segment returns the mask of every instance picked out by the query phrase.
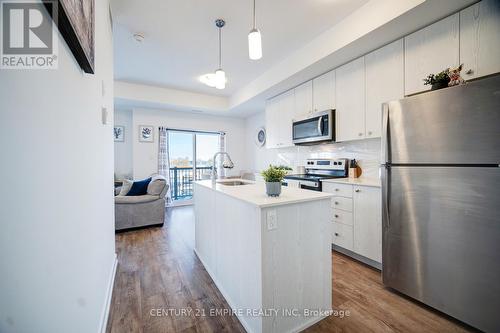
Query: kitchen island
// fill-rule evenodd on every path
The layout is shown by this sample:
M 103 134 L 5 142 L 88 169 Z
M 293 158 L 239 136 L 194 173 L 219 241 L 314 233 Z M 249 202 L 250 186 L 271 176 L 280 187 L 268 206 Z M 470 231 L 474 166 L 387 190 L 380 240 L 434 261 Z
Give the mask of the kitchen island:
M 215 183 L 209 180 L 194 182 L 195 224 L 195 249 L 196 253 L 234 313 L 248 332 L 294 332 L 302 330 L 331 314 L 332 307 L 331 220 L 332 213 L 331 194 L 300 189 L 284 187 L 280 198 L 268 197 L 265 193 L 265 184 L 232 179 Z

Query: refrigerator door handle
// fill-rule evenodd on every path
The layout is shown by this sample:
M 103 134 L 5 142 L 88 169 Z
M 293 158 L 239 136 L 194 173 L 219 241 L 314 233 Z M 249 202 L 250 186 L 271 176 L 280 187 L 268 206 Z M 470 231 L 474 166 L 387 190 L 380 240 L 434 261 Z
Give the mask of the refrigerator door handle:
M 382 223 L 384 229 L 389 229 L 390 225 L 390 199 L 391 195 L 390 190 L 390 165 L 382 165 L 382 172 L 381 176 L 382 184 Z
M 384 164 L 389 163 L 389 132 L 388 134 L 389 126 L 389 107 L 387 103 L 383 103 L 382 106 L 382 137 L 381 144 L 382 142 L 381 149 L 381 162 Z

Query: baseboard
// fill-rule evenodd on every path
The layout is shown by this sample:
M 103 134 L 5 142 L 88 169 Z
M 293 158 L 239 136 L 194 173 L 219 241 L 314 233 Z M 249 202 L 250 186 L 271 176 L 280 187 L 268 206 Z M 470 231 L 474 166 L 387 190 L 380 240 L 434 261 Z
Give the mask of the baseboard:
M 164 223 L 158 223 L 160 224 L 155 224 L 140 226 L 128 228 L 120 229 L 115 230 L 115 234 L 117 234 L 125 232 L 134 231 L 143 229 L 159 227 L 163 227 L 164 225 Z
M 100 333 L 104 333 L 106 332 L 107 324 L 109 316 L 111 303 L 114 284 L 118 262 L 116 253 L 115 252 L 110 276 L 109 278 L 107 291 L 106 292 L 106 296 L 104 306 L 101 317 L 100 324 L 101 322 L 100 329 Z
M 348 256 L 354 259 L 372 267 L 378 270 L 382 270 L 382 264 L 378 262 L 360 255 L 351 251 L 338 246 L 332 244 L 332 250 L 333 250 Z
M 291 332 L 297 333 L 302 331 L 310 327 L 324 319 L 330 316 L 327 315 L 323 315 L 325 316 L 315 317 L 299 326 L 299 327 L 294 328 Z

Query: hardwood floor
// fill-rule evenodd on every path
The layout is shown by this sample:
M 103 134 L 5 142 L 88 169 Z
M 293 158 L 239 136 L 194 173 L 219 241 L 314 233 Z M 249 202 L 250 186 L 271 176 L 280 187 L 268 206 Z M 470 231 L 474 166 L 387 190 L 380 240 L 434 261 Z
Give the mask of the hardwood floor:
M 163 228 L 153 228 L 116 234 L 116 247 L 118 255 L 118 266 L 108 323 L 107 332 L 245 332 L 236 317 L 226 314 L 209 316 L 211 309 L 230 309 L 226 302 L 194 253 L 194 209 L 190 206 L 172 208 L 167 210 L 167 220 Z M 344 316 L 330 316 L 305 331 L 307 332 L 467 332 L 471 329 L 437 312 L 385 288 L 381 283 L 380 272 L 338 253 L 333 253 L 333 305 L 335 310 L 344 310 Z M 201 316 L 203 312 L 208 316 Z

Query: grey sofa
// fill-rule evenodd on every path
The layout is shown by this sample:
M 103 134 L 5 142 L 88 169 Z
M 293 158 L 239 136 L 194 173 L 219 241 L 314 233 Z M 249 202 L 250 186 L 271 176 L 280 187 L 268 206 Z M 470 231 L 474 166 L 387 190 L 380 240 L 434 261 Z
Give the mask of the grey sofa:
M 168 185 L 165 178 L 156 175 L 148 186 L 147 195 L 137 196 L 127 196 L 122 193 L 115 196 L 115 231 L 122 231 L 149 226 L 163 226 L 165 218 L 165 196 L 168 189 Z

